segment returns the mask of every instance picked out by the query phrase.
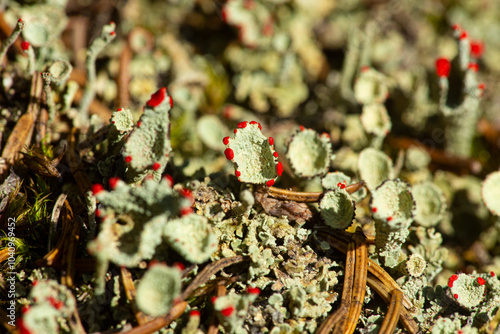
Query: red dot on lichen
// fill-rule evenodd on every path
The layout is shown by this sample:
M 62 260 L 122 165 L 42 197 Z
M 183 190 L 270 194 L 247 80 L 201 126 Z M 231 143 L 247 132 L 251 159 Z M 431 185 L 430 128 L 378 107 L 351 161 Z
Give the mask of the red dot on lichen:
M 468 36 L 466 31 L 464 31 L 460 34 L 459 39 L 463 40 L 461 39 L 466 39 Z
M 260 123 L 258 123 L 258 126 L 261 131 L 262 129 L 262 127 Z
M 237 129 L 234 129 L 234 133 L 236 134 L 237 133 Z
M 96 183 L 98 184 L 93 184 L 92 187 L 92 191 L 93 195 L 97 195 L 99 193 L 104 190 L 104 188 L 102 184 Z
M 23 314 L 27 313 L 30 309 L 30 307 L 28 306 L 23 306 L 21 310 L 22 315 Z
M 225 7 L 223 10 L 222 8 L 221 14 L 222 20 L 223 22 L 227 22 L 228 16 L 227 10 Z
M 234 151 L 230 148 L 226 148 L 224 152 L 225 155 L 228 160 L 232 160 L 234 157 Z
M 456 300 L 458 298 L 458 294 L 455 294 L 453 295 Z
M 122 108 L 118 108 L 117 111 L 122 111 L 124 109 Z
M 224 136 L 223 141 L 224 145 L 228 145 L 229 141 L 229 136 L 225 137 Z
M 461 26 L 458 24 L 454 24 L 452 27 L 453 30 L 461 30 Z
M 221 313 L 224 317 L 228 317 L 232 315 L 234 311 L 234 307 L 232 306 L 230 306 L 226 308 L 222 310 L 221 309 Z
M 162 103 L 166 96 L 167 91 L 167 87 L 163 87 L 158 90 L 158 91 L 151 95 L 151 96 L 150 100 L 146 103 L 148 106 L 153 108 L 158 106 L 158 105 Z
M 470 44 L 470 48 L 471 56 L 477 58 L 481 57 L 484 51 L 484 43 L 481 41 L 471 41 Z
M 300 131 L 304 131 L 305 129 L 303 125 L 301 125 L 299 126 L 300 130 Z
M 110 32 L 111 37 L 112 36 L 115 36 L 116 32 L 115 34 L 115 31 L 114 31 Z
M 95 211 L 95 215 L 98 217 L 101 217 L 102 212 L 100 211 L 102 210 L 98 209 Z
M 30 43 L 26 41 L 22 41 L 24 42 L 21 42 L 21 48 L 25 51 L 27 51 L 29 49 L 30 45 Z
M 174 262 L 172 265 L 172 266 L 177 268 L 178 270 L 183 271 L 185 269 L 185 265 L 183 263 L 179 262 Z
M 241 122 L 237 124 L 237 128 L 245 128 L 247 125 L 247 121 L 243 121 L 245 122 Z
M 248 124 L 253 124 L 251 125 L 256 124 L 258 123 L 256 121 L 252 121 Z
M 478 89 L 483 90 L 485 89 L 485 84 L 484 83 L 480 83 L 479 85 L 478 83 Z
M 193 208 L 191 207 L 185 207 L 180 210 L 181 217 L 182 216 L 188 215 L 192 213 L 193 213 Z
M 394 218 L 391 216 L 389 216 L 387 219 L 388 223 L 389 222 Z
M 20 18 L 19 17 L 18 22 L 22 22 L 24 21 Z
M 365 72 L 369 70 L 370 70 L 370 66 L 365 66 L 367 65 L 363 66 L 362 66 L 360 70 L 362 71 L 360 72 Z
M 277 172 L 278 176 L 282 176 L 283 170 L 283 166 L 281 162 L 278 162 L 277 167 Z
M 189 315 L 191 316 L 189 317 L 194 316 L 199 317 L 200 315 L 200 311 L 198 310 L 192 310 Z
M 273 152 L 273 156 L 277 158 L 279 157 L 277 156 L 279 156 L 277 152 Z
M 215 296 L 211 297 L 211 302 L 214 303 L 215 303 L 215 302 L 217 298 L 218 297 Z
M 451 64 L 449 60 L 445 58 L 438 58 L 436 61 L 435 65 L 436 69 L 436 74 L 440 77 L 448 77 L 451 69 Z
M 174 184 L 173 177 L 171 175 L 167 174 L 164 177 L 164 179 L 168 181 L 169 182 L 169 186 L 172 187 Z
M 274 141 L 273 137 L 269 137 L 269 143 L 270 145 L 274 145 Z
M 138 121 L 137 123 L 137 127 L 140 127 L 142 123 L 142 121 Z
M 485 280 L 481 277 L 479 277 L 478 276 L 477 281 L 479 285 L 483 285 L 485 284 Z
M 160 163 L 156 162 L 152 165 L 152 170 L 154 171 L 158 171 L 156 170 L 160 169 L 161 165 Z
M 479 68 L 478 64 L 473 62 L 471 62 L 470 64 L 469 62 L 468 68 L 473 71 L 476 72 L 478 72 Z
M 230 118 L 233 111 L 233 107 L 229 105 L 228 105 L 224 107 L 223 112 L 223 117 L 228 118 Z
M 118 177 L 111 177 L 108 182 L 111 189 L 115 189 L 115 188 L 117 184 L 120 180 L 120 178 Z
M 173 108 L 173 100 L 171 96 L 169 96 L 169 102 L 170 108 Z
M 242 176 L 241 175 L 241 172 L 237 170 L 235 172 L 235 176 L 238 177 Z
M 130 156 L 126 156 L 125 158 L 125 162 L 128 163 L 130 163 L 132 161 L 132 157 Z
M 268 180 L 266 183 L 267 186 L 269 187 L 273 186 L 275 182 L 274 179 L 270 179 L 272 180 Z
M 192 198 L 192 193 L 189 189 L 183 188 L 182 187 L 179 191 L 179 194 L 184 197 L 188 198 Z
M 492 270 L 490 273 L 490 276 L 494 277 L 495 275 L 495 274 Z
M 260 288 L 256 287 L 248 287 L 247 290 L 248 293 L 253 294 L 259 295 L 261 291 Z
M 377 208 L 375 207 L 374 207 L 370 210 L 375 213 L 376 211 L 377 213 Z

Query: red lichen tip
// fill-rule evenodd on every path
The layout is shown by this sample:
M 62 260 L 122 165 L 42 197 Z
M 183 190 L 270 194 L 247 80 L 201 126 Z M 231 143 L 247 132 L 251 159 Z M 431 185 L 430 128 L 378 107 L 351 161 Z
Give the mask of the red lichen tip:
M 23 314 L 27 313 L 30 309 L 30 308 L 29 304 L 28 306 L 23 306 L 21 310 L 22 315 Z
M 30 45 L 30 43 L 26 41 L 22 41 L 24 42 L 21 42 L 21 46 L 22 50 L 27 51 L 29 49 Z
M 454 24 L 452 27 L 452 29 L 456 31 L 457 30 L 461 30 L 461 26 L 458 24 Z
M 118 108 L 117 111 L 123 111 L 123 108 Z
M 471 56 L 477 58 L 481 57 L 484 52 L 484 42 L 480 41 L 471 41 L 470 44 L 470 50 Z
M 173 187 L 174 183 L 173 177 L 171 175 L 167 174 L 165 176 L 164 174 L 164 179 L 168 181 L 166 182 L 169 182 L 169 186 L 172 187 Z
M 455 282 L 458 278 L 459 277 L 455 274 L 451 276 L 450 277 L 448 283 L 448 285 L 451 289 L 453 286 L 454 280 Z
M 258 124 L 258 122 L 254 121 L 250 121 L 252 122 L 248 123 L 253 125 L 254 124 Z
M 482 286 L 483 285 L 485 284 L 485 280 L 481 277 L 478 277 L 477 279 L 477 283 Z
M 458 294 L 454 294 L 453 297 L 456 299 L 458 299 Z
M 137 127 L 140 127 L 142 125 L 142 121 L 138 121 L 137 123 Z
M 274 179 L 271 179 L 267 181 L 266 184 L 269 188 L 270 187 L 274 185 L 275 181 Z
M 179 194 L 184 197 L 192 199 L 190 198 L 192 198 L 192 194 L 191 190 L 185 188 L 181 188 L 179 191 Z
M 269 137 L 269 143 L 271 146 L 274 145 L 274 141 L 273 137 Z
M 185 265 L 183 263 L 179 262 L 175 262 L 171 265 L 181 271 L 183 271 L 185 269 Z
M 467 32 L 466 31 L 462 31 L 459 37 L 460 40 L 466 39 L 468 36 Z
M 492 270 L 490 273 L 491 278 L 492 277 L 496 276 L 495 275 L 495 274 Z
M 300 131 L 304 131 L 305 129 L 303 125 L 301 125 L 299 126 L 300 130 Z
M 158 171 L 156 170 L 160 169 L 161 165 L 159 162 L 155 162 L 152 166 L 152 170 L 154 171 Z
M 479 85 L 478 83 L 478 89 L 483 90 L 485 89 L 485 84 L 484 83 L 480 83 Z
M 151 95 L 151 96 L 150 100 L 146 103 L 149 107 L 153 108 L 158 106 L 159 105 L 163 102 L 165 98 L 167 93 L 167 88 L 165 87 L 163 87 L 158 90 L 158 91 Z
M 115 36 L 117 34 L 115 33 L 117 32 L 114 31 L 110 32 L 111 37 L 112 36 Z
M 438 58 L 436 61 L 435 65 L 436 69 L 436 74 L 440 77 L 448 77 L 451 69 L 451 64 L 449 60 L 445 58 Z
M 94 196 L 98 194 L 99 193 L 104 190 L 104 186 L 102 184 L 96 183 L 98 184 L 93 184 L 92 187 L 92 192 Z
M 129 155 L 130 156 L 126 156 L 124 160 L 125 160 L 126 163 L 130 163 L 132 161 L 132 157 Z
M 367 65 L 363 66 L 362 66 L 360 70 L 361 72 L 365 72 L 369 70 L 370 70 L 370 66 L 365 66 Z
M 221 314 L 225 317 L 228 317 L 232 315 L 234 311 L 234 307 L 233 306 L 229 306 L 226 308 L 221 310 Z
M 273 156 L 277 158 L 279 157 L 277 156 L 279 156 L 277 152 L 273 152 Z
M 170 108 L 173 108 L 173 100 L 171 96 L 169 96 L 169 100 Z
M 281 162 L 278 162 L 277 167 L 277 172 L 278 176 L 282 176 L 283 170 L 283 166 Z
M 241 176 L 241 172 L 237 170 L 235 172 L 235 176 L 239 178 Z
M 229 143 L 229 136 L 225 137 L 224 136 L 223 141 L 224 145 L 228 145 Z
M 181 216 L 185 216 L 190 214 L 193 213 L 193 208 L 191 207 L 185 207 L 180 210 L 180 212 Z
M 339 187 L 341 189 L 345 189 L 346 185 L 343 183 L 339 182 L 337 185 L 337 187 Z M 390 216 L 388 219 L 391 218 L 392 219 Z
M 194 316 L 196 317 L 200 317 L 200 311 L 198 310 L 191 310 L 189 315 L 190 317 Z
M 468 65 L 468 69 L 469 69 L 475 72 L 478 72 L 479 68 L 478 64 L 473 62 L 470 62 Z
M 261 131 L 262 129 L 262 127 L 260 123 L 258 123 L 258 126 Z
M 63 302 L 59 300 L 57 300 L 53 297 L 48 297 L 47 299 L 53 307 L 59 310 L 60 309 L 64 306 Z
M 217 298 L 216 296 L 212 296 L 211 299 L 212 304 L 215 303 L 215 302 Z
M 237 133 L 237 129 L 234 129 L 233 133 L 234 131 L 235 135 Z
M 252 294 L 259 295 L 261 292 L 260 288 L 256 287 L 248 287 L 247 290 L 248 293 Z
M 97 209 L 95 212 L 96 217 L 101 217 L 102 213 L 100 209 Z
M 232 160 L 234 157 L 234 151 L 230 148 L 226 148 L 224 152 L 225 155 L 228 160 Z
M 23 21 L 22 18 L 19 18 L 18 21 L 20 23 L 24 22 Z
M 392 221 L 393 217 L 391 216 L 390 215 L 387 219 L 388 222 Z
M 109 185 L 111 189 L 115 189 L 117 185 L 117 184 L 120 180 L 120 178 L 118 177 L 111 177 L 108 182 Z
M 244 128 L 246 127 L 248 122 L 246 121 L 242 122 L 241 122 L 237 124 L 237 128 Z
M 374 207 L 370 210 L 374 213 L 377 212 L 377 208 L 375 207 Z

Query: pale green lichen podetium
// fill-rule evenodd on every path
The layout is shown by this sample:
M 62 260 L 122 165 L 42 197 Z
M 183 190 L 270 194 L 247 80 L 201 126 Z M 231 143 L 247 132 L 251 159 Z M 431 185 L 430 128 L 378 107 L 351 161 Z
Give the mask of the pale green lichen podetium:
M 451 64 L 449 60 L 445 58 L 439 58 L 436 62 L 436 72 L 439 78 L 440 95 L 439 102 L 440 111 L 446 117 L 447 123 L 445 131 L 447 151 L 455 155 L 462 157 L 470 157 L 472 148 L 472 142 L 476 132 L 476 125 L 481 112 L 479 105 L 485 88 L 483 83 L 479 83 L 477 79 L 477 74 L 479 67 L 477 63 L 471 59 L 471 52 L 470 41 L 466 31 L 456 25 L 454 28 L 458 46 L 460 65 L 463 78 L 463 98 L 460 104 L 452 104 L 448 102 L 449 84 L 449 76 L 451 68 Z
M 367 188 L 371 191 L 374 191 L 384 180 L 391 179 L 395 176 L 392 160 L 382 151 L 372 148 L 366 148 L 359 154 L 358 161 L 358 169 L 360 177 L 366 184 Z
M 182 274 L 178 267 L 169 267 L 160 263 L 151 265 L 147 272 L 144 275 L 137 286 L 136 302 L 139 309 L 148 315 L 156 317 L 166 314 L 173 305 L 174 299 L 180 295 L 182 285 L 181 280 Z
M 127 137 L 134 128 L 133 116 L 129 109 L 119 108 L 114 112 L 113 111 L 110 121 L 110 126 L 108 135 L 108 139 L 110 144 L 109 154 L 115 155 L 119 153 L 126 141 Z
M 2 42 L 0 48 L 0 61 L 1 63 L 8 49 L 16 40 L 20 34 L 24 27 L 24 23 L 22 19 L 19 19 L 11 35 Z
M 321 215 L 327 225 L 335 229 L 339 229 L 343 230 L 347 228 L 352 224 L 355 214 L 355 206 L 354 201 L 346 190 L 344 184 L 340 184 L 339 187 L 333 189 L 326 192 L 322 198 L 319 204 L 321 211 Z
M 261 124 L 255 121 L 248 122 L 247 121 L 238 123 L 237 127 L 234 131 L 234 138 L 227 137 L 223 138 L 223 142 L 226 146 L 224 153 L 227 159 L 232 161 L 235 167 L 235 174 L 241 182 L 257 184 L 265 184 L 270 187 L 283 172 L 283 166 L 278 160 L 278 154 L 274 149 L 274 139 L 271 137 L 267 138 L 261 133 Z
M 169 113 L 173 106 L 173 99 L 168 95 L 166 87 L 162 87 L 150 97 L 144 108 L 144 112 L 137 123 L 137 127 L 132 132 L 125 143 L 123 153 L 124 158 L 127 165 L 126 178 L 128 182 L 138 183 L 150 172 L 154 180 L 159 181 L 169 159 L 169 155 L 171 151 L 170 134 L 170 122 Z
M 98 54 L 110 43 L 116 38 L 115 27 L 115 22 L 110 22 L 109 24 L 104 26 L 99 36 L 91 44 L 87 52 L 86 66 L 87 74 L 87 80 L 82 98 L 80 104 L 79 113 L 80 111 L 80 118 L 83 124 L 88 124 L 89 120 L 88 108 L 95 96 L 96 68 L 95 64 Z
M 373 191 L 370 206 L 375 223 L 376 234 L 375 243 L 378 257 L 382 260 L 385 266 L 392 268 L 396 266 L 404 260 L 404 256 L 401 252 L 401 247 L 406 240 L 409 234 L 409 228 L 412 222 L 415 209 L 415 204 L 408 184 L 398 179 L 394 180 L 388 180 L 383 183 Z
M 292 168 L 297 176 L 302 177 L 312 177 L 326 174 L 333 158 L 332 153 L 331 141 L 329 135 L 325 133 L 320 135 L 315 131 L 311 129 L 307 129 L 301 126 L 293 135 L 287 147 L 286 156 Z
M 412 194 L 416 203 L 415 222 L 421 226 L 428 227 L 426 228 L 435 226 L 443 219 L 447 206 L 445 197 L 441 189 L 432 182 L 430 181 L 426 181 L 419 183 L 412 186 Z
M 499 171 L 488 174 L 482 184 L 481 192 L 483 201 L 487 208 L 496 216 L 500 216 L 500 171 Z

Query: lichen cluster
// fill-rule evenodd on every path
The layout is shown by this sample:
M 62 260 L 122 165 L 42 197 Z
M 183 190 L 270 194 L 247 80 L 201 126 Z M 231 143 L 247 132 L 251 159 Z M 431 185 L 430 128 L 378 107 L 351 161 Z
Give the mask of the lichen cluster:
M 22 333 L 99 332 L 136 330 L 189 334 L 219 331 L 223 333 L 315 333 L 330 315 L 341 309 L 351 267 L 342 251 L 362 240 L 368 244 L 367 264 L 379 265 L 403 293 L 402 307 L 422 333 L 479 333 L 499 331 L 500 274 L 500 121 L 498 91 L 500 87 L 500 10 L 495 1 L 332 1 L 328 0 L 128 1 L 43 1 L 2 1 L 0 16 L 0 156 L 0 308 L 15 300 L 16 322 Z M 385 327 L 386 301 L 368 284 L 356 289 L 361 307 L 358 322 L 348 325 L 360 333 L 374 333 Z M 403 320 L 395 325 L 395 333 L 407 332 Z M 11 296 L 9 281 L 13 274 L 16 292 Z

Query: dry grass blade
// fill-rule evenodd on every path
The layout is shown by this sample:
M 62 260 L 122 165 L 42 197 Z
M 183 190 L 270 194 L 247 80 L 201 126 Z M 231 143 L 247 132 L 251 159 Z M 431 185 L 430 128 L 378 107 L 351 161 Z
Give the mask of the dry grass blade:
M 368 253 L 364 235 L 360 228 L 358 227 L 356 232 L 353 237 L 354 242 L 356 246 L 355 251 L 356 258 L 355 265 L 355 274 L 354 283 L 347 325 L 345 333 L 353 333 L 359 320 L 362 309 L 366 289 L 366 285 L 368 261 Z
M 73 289 L 75 288 L 74 282 L 75 268 L 76 252 L 78 244 L 79 238 L 80 229 L 83 224 L 83 220 L 78 216 L 71 223 L 72 227 L 70 236 L 65 241 L 64 252 L 62 260 L 62 272 L 61 283 L 66 286 Z
M 385 285 L 372 274 L 369 274 L 367 278 L 367 282 L 370 287 L 380 296 L 388 303 L 390 303 L 393 291 L 397 290 L 401 291 L 398 289 L 391 289 Z M 400 310 L 400 320 L 408 332 L 412 334 L 416 334 L 419 330 L 417 323 L 413 319 L 413 318 L 406 309 L 404 306 Z
M 130 271 L 126 268 L 122 266 L 120 270 L 121 270 L 121 276 L 123 284 L 127 299 L 130 303 L 136 319 L 139 325 L 143 325 L 152 320 L 152 319 L 139 310 L 138 309 L 135 302 L 136 291 Z
M 323 196 L 324 192 L 299 192 L 278 188 L 272 187 L 267 188 L 267 193 L 272 197 L 281 200 L 293 201 L 297 202 L 306 203 L 310 203 L 319 201 L 322 196 Z M 346 191 L 351 194 L 358 190 L 362 188 L 364 184 L 363 181 L 355 184 L 350 185 L 345 188 Z
M 187 302 L 183 301 L 173 306 L 167 314 L 163 317 L 156 318 L 148 323 L 135 327 L 129 331 L 128 331 L 123 334 L 149 334 L 159 330 L 162 328 L 167 326 L 174 321 L 180 317 L 184 312 L 188 304 Z
M 236 256 L 228 258 L 224 258 L 217 261 L 209 264 L 201 271 L 187 288 L 183 291 L 179 297 L 182 301 L 183 300 L 187 299 L 195 289 L 204 284 L 209 280 L 211 276 L 218 272 L 220 270 L 231 265 L 245 261 L 247 257 L 239 255 L 240 256 Z
M 379 334 L 389 334 L 393 333 L 399 320 L 402 308 L 403 308 L 402 303 L 403 295 L 402 291 L 398 290 L 393 290 L 392 292 L 388 310 L 380 329 Z
M 355 242 L 350 242 L 347 247 L 346 260 L 346 264 L 344 278 L 344 283 L 341 301 L 341 304 L 338 310 L 330 315 L 321 323 L 320 327 L 316 330 L 316 334 L 325 334 L 330 333 L 333 327 L 337 324 L 338 329 L 342 334 L 343 330 L 343 326 L 339 324 L 339 320 L 345 317 L 349 312 L 354 281 L 356 256 L 355 255 Z

